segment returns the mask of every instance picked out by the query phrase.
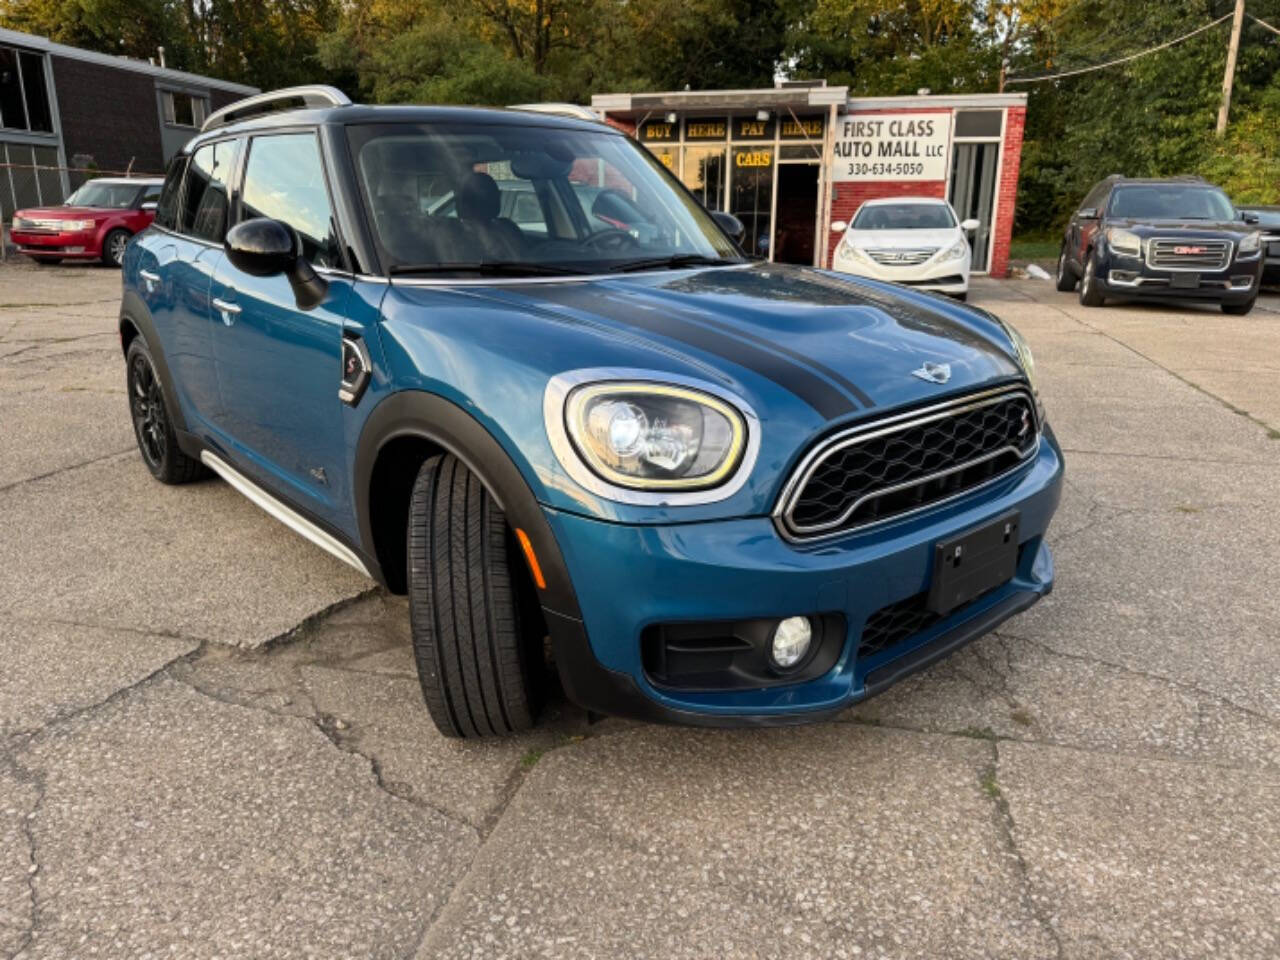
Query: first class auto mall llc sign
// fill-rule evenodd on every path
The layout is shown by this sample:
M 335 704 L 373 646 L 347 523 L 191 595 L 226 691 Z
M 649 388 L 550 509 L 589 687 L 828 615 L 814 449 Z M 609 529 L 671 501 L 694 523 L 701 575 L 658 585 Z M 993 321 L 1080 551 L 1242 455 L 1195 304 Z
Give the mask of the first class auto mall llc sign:
M 945 179 L 952 118 L 951 111 L 925 113 L 849 115 L 837 120 L 831 160 L 832 179 L 837 182 L 895 180 L 922 181 L 940 181 Z

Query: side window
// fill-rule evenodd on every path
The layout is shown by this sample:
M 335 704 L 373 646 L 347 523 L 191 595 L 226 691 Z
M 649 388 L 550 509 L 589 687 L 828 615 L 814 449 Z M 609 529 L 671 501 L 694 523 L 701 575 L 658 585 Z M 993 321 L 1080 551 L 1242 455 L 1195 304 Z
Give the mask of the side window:
M 177 153 L 170 162 L 165 181 L 159 197 L 155 220 L 156 225 L 170 229 L 175 229 L 178 221 L 178 206 L 181 193 L 180 189 L 188 158 L 184 153 Z
M 1086 196 L 1079 209 L 1083 209 L 1092 207 L 1097 208 L 1103 203 L 1106 198 L 1109 185 L 1105 182 L 1095 186 Z
M 341 267 L 341 258 L 317 140 L 312 133 L 257 136 L 251 142 L 242 191 L 242 219 L 265 217 L 280 220 L 291 226 L 301 237 L 304 256 L 316 266 Z
M 238 141 L 228 140 L 202 146 L 193 155 L 188 165 L 183 202 L 178 225 L 179 231 L 214 243 L 221 243 L 225 234 L 230 206 L 230 182 L 233 175 L 238 151 Z

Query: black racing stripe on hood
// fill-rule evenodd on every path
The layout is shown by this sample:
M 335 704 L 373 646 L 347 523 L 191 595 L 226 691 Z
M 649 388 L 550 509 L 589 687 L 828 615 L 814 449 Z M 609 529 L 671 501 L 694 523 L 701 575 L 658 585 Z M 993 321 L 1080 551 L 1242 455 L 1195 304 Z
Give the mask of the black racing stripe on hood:
M 817 371 L 834 382 L 854 397 L 864 408 L 870 408 L 876 405 L 869 395 L 841 374 L 818 361 L 807 357 L 783 345 L 745 331 L 740 330 L 713 318 L 699 316 L 698 321 L 731 334 L 761 345 L 772 351 L 776 351 L 792 359 Z
M 697 321 L 662 313 L 617 308 L 598 293 L 588 299 L 580 299 L 578 290 L 569 285 L 557 287 L 528 292 L 528 295 L 602 315 L 619 323 L 682 342 L 705 352 L 716 355 L 754 372 L 777 384 L 802 399 L 829 421 L 856 411 L 857 407 L 848 396 L 801 364 L 785 358 L 777 346 L 762 340 L 770 349 L 765 350 L 737 338 L 743 334 L 732 327 L 721 333 Z

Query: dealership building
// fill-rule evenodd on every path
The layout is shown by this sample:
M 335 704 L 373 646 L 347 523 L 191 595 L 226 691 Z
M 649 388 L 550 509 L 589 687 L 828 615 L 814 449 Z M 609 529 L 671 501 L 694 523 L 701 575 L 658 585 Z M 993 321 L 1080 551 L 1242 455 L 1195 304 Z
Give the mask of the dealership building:
M 780 83 L 773 89 L 596 95 L 590 105 L 609 123 L 634 135 L 711 209 L 731 212 L 747 226 L 744 248 L 778 262 L 829 266 L 840 236 L 831 224 L 850 220 L 866 199 L 921 195 L 949 199 L 961 219 L 975 218 L 982 224 L 972 237 L 974 273 L 1006 276 L 1026 108 L 1026 94 L 989 94 L 849 97 L 847 88 L 806 81 Z
M 88 51 L 48 41 L 43 37 L 0 28 L 0 214 L 5 220 L 17 208 L 61 202 L 81 181 L 95 174 L 161 174 L 169 158 L 194 134 L 210 112 L 253 93 L 258 89 L 163 67 L 144 61 Z

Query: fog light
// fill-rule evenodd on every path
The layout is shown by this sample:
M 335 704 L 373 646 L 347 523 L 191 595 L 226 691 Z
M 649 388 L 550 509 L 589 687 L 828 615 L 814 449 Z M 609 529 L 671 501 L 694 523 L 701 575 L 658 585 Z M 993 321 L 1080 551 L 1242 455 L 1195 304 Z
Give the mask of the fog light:
M 808 617 L 796 616 L 783 619 L 775 629 L 771 646 L 771 658 L 774 665 L 782 669 L 789 669 L 801 661 L 809 651 L 812 637 L 812 628 Z

